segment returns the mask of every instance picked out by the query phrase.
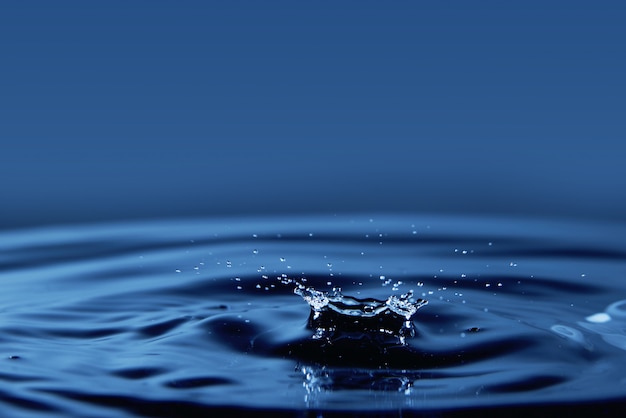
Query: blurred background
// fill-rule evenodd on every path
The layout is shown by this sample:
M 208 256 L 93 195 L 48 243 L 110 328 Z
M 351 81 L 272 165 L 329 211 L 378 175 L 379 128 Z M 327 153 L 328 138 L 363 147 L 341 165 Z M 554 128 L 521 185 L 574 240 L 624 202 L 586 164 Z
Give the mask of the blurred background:
M 502 215 L 626 221 L 626 53 L 626 2 L 541 1 L 257 1 L 4 1 L 0 8 L 0 229 L 50 224 L 171 217 L 307 213 L 398 212 Z

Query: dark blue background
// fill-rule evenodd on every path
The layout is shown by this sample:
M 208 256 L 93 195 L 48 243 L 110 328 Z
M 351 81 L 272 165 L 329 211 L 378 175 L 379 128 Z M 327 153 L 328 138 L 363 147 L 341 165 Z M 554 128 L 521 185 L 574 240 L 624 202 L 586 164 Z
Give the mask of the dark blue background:
M 626 3 L 619 1 L 584 2 L 578 1 L 190 1 L 3 1 L 0 7 L 0 228 L 49 223 L 172 216 L 213 216 L 229 214 L 401 211 L 575 217 L 626 220 L 625 116 L 626 78 Z

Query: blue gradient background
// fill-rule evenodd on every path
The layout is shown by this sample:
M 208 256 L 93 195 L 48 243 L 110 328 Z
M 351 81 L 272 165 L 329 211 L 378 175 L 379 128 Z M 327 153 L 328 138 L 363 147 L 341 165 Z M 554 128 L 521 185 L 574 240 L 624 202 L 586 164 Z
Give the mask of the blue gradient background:
M 391 211 L 588 218 L 626 221 L 626 53 L 626 3 L 619 1 L 476 1 L 32 1 L 3 1 L 0 6 L 0 229 L 42 224 L 164 217 Z

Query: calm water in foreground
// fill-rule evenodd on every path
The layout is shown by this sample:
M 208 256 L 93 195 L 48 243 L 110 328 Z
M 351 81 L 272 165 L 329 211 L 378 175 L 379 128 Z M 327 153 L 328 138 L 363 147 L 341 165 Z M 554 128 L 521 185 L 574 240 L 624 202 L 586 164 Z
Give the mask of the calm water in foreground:
M 0 233 L 0 415 L 4 417 L 54 417 L 208 416 L 226 411 L 259 416 L 270 411 L 290 415 L 379 414 L 383 415 L 456 414 L 523 411 L 538 416 L 569 409 L 616 417 L 626 406 L 626 226 L 622 225 L 456 217 L 357 215 L 336 217 L 240 218 L 104 224 L 32 229 Z

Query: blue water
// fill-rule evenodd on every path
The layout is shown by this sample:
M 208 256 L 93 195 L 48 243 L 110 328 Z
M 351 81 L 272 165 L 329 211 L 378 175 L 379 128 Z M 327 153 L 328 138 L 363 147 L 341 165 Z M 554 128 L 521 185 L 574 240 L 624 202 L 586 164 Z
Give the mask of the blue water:
M 571 408 L 616 416 L 626 403 L 626 229 L 625 225 L 523 219 L 373 215 L 200 219 L 62 226 L 0 233 L 0 410 L 3 417 L 87 416 L 91 417 L 208 416 L 223 412 L 256 415 L 268 412 L 298 415 L 368 414 L 397 415 L 531 410 L 535 413 Z

